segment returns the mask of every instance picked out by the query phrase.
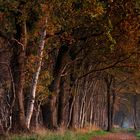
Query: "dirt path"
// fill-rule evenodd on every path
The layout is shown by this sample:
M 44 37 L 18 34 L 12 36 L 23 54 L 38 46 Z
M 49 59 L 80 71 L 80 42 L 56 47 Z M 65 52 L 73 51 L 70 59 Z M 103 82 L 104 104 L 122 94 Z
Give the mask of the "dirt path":
M 92 140 L 136 140 L 136 138 L 133 134 L 124 132 L 122 133 L 112 133 L 105 136 L 101 136 L 90 139 Z

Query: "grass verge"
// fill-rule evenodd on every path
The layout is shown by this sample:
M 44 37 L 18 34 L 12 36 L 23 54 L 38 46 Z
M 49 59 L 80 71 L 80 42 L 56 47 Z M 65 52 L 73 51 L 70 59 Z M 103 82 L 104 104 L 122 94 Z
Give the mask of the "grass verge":
M 123 131 L 131 133 L 135 135 L 137 139 L 138 140 L 140 140 L 140 130 L 134 130 L 133 128 L 129 128 L 127 129 L 121 129 L 120 132 L 124 132 Z
M 134 133 L 137 138 L 137 140 L 140 140 L 140 130 L 136 130 Z
M 44 134 L 40 135 L 41 134 L 34 134 L 29 136 L 25 135 L 27 136 L 23 135 L 15 135 L 8 139 L 11 140 L 90 140 L 92 137 L 99 136 L 107 134 L 107 132 L 100 130 L 96 130 L 98 131 L 91 131 L 83 133 L 70 131 L 58 132 L 52 132 L 48 131 Z

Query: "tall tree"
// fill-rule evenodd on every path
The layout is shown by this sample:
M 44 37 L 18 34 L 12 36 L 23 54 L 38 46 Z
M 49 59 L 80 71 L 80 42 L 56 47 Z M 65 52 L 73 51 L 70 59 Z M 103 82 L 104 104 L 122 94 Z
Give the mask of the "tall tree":
M 39 76 L 41 69 L 43 54 L 45 45 L 46 33 L 46 27 L 47 21 L 48 19 L 46 18 L 45 26 L 43 28 L 41 34 L 38 49 L 39 47 L 38 52 L 38 59 L 36 63 L 36 70 L 33 76 L 33 78 L 31 86 L 29 101 L 27 108 L 26 123 L 28 128 L 30 128 L 31 117 L 32 117 L 34 106 L 36 95 L 37 84 L 38 82 Z

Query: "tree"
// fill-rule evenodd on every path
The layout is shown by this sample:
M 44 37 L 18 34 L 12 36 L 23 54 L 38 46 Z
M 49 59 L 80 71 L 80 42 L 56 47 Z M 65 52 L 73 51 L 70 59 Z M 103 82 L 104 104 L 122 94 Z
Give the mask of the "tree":
M 37 70 L 36 71 L 33 76 L 33 81 L 32 81 L 30 97 L 29 103 L 27 108 L 26 123 L 28 128 L 30 127 L 30 123 L 33 112 L 35 100 L 36 94 L 37 85 L 39 77 L 40 71 L 41 71 L 41 67 L 43 55 L 45 43 L 46 33 L 46 28 L 47 20 L 46 18 L 45 26 L 43 30 L 42 31 L 39 44 L 38 55 L 38 59 L 36 63 Z

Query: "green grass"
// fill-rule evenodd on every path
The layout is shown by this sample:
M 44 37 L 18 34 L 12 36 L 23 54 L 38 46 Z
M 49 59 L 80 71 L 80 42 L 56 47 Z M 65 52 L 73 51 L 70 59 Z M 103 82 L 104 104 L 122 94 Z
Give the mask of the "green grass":
M 88 140 L 93 137 L 96 136 L 103 135 L 107 134 L 107 132 L 99 130 L 97 131 L 92 131 L 84 133 L 75 132 L 69 131 L 67 131 L 61 134 L 62 133 L 56 132 L 57 133 L 53 132 L 46 132 L 46 134 L 40 135 L 35 134 L 30 136 L 22 136 L 24 135 L 20 136 L 19 135 L 17 136 L 18 135 L 13 136 L 8 140 Z
M 132 128 L 116 128 L 112 129 L 112 132 L 116 132 L 114 133 L 119 132 L 125 132 L 134 133 L 136 131 Z
M 136 130 L 134 133 L 138 140 L 140 140 L 140 130 Z

